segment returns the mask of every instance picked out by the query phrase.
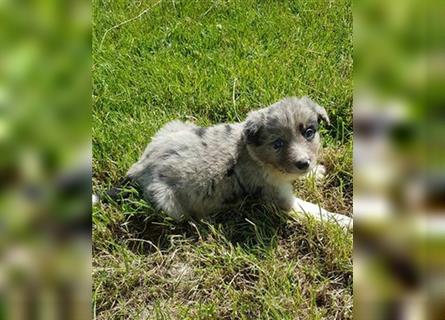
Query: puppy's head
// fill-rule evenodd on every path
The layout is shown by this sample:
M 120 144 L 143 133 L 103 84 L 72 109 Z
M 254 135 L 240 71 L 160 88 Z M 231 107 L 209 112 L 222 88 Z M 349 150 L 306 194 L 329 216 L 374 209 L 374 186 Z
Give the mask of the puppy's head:
M 244 125 L 244 136 L 250 155 L 256 160 L 282 173 L 293 175 L 297 175 L 305 173 L 314 167 L 320 146 L 320 139 L 318 131 L 320 122 L 324 121 L 329 124 L 329 119 L 325 109 L 308 98 L 304 97 L 300 99 L 292 97 L 284 99 L 274 104 L 267 108 L 252 112 L 248 116 Z

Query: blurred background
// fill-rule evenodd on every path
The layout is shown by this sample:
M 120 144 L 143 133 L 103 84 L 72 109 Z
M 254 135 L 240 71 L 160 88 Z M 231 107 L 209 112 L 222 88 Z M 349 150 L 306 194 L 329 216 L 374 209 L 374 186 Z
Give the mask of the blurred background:
M 354 55 L 355 83 L 354 113 L 354 214 L 356 219 L 354 258 L 354 314 L 357 319 L 445 319 L 445 99 L 445 24 L 445 4 L 439 1 L 357 0 L 354 4 Z M 25 2 L 2 0 L 0 4 L 0 313 L 0 319 L 46 318 L 81 319 L 91 318 L 91 234 L 91 152 L 90 148 L 91 98 L 91 4 L 83 1 L 43 1 Z
M 445 114 L 445 38 L 444 29 L 445 3 L 437 1 L 373 1 L 366 0 L 354 2 L 354 185 L 354 237 L 354 316 L 358 319 L 445 319 L 445 130 L 444 126 Z
M 90 3 L 83 1 L 25 1 L 1 0 L 0 5 L 0 319 L 23 319 L 30 318 L 51 319 L 90 318 L 91 282 L 90 260 L 91 256 L 90 230 L 91 168 L 90 153 L 91 89 L 91 20 Z

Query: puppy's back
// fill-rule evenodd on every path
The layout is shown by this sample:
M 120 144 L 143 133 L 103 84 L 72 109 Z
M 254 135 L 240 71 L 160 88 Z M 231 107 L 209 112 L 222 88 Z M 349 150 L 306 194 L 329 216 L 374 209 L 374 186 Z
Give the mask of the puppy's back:
M 242 146 L 242 124 L 222 124 L 206 128 L 178 121 L 174 121 L 165 125 L 152 139 L 141 158 L 129 170 L 127 176 L 137 181 L 144 191 L 144 195 L 149 200 L 157 202 L 158 207 L 165 209 L 165 193 L 170 193 L 169 202 L 174 201 L 178 202 L 174 207 L 180 207 L 179 211 L 199 211 L 210 210 L 220 204 L 214 198 L 219 199 L 223 188 L 230 188 L 231 181 L 227 177 L 227 173 L 235 163 Z

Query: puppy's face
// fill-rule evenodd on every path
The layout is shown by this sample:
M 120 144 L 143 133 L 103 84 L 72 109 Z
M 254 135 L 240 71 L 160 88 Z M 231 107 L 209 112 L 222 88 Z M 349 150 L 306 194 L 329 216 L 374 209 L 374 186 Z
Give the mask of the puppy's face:
M 304 174 L 315 166 L 318 153 L 320 147 L 319 126 L 321 120 L 330 123 L 325 109 L 308 98 L 305 97 L 301 99 L 295 98 L 287 98 L 276 103 L 267 108 L 250 113 L 245 123 L 244 134 L 249 152 L 253 158 L 282 173 L 293 175 Z

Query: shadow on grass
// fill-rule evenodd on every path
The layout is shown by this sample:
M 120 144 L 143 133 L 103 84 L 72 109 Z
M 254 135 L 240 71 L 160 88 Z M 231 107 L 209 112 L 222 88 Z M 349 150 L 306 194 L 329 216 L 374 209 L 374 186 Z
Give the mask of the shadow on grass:
M 158 250 L 165 251 L 172 247 L 173 243 L 179 241 L 197 242 L 202 241 L 215 241 L 222 244 L 238 246 L 250 251 L 266 250 L 276 245 L 277 234 L 282 233 L 289 217 L 287 214 L 270 205 L 264 205 L 247 198 L 240 206 L 233 209 L 218 213 L 204 220 L 194 220 L 179 222 L 173 220 L 165 214 L 156 210 L 148 203 L 142 200 L 127 199 L 119 203 L 109 204 L 115 206 L 119 206 L 119 210 L 123 212 L 124 216 L 123 223 L 115 224 L 112 229 L 113 234 L 122 241 L 126 241 L 129 249 L 139 254 L 148 254 Z

